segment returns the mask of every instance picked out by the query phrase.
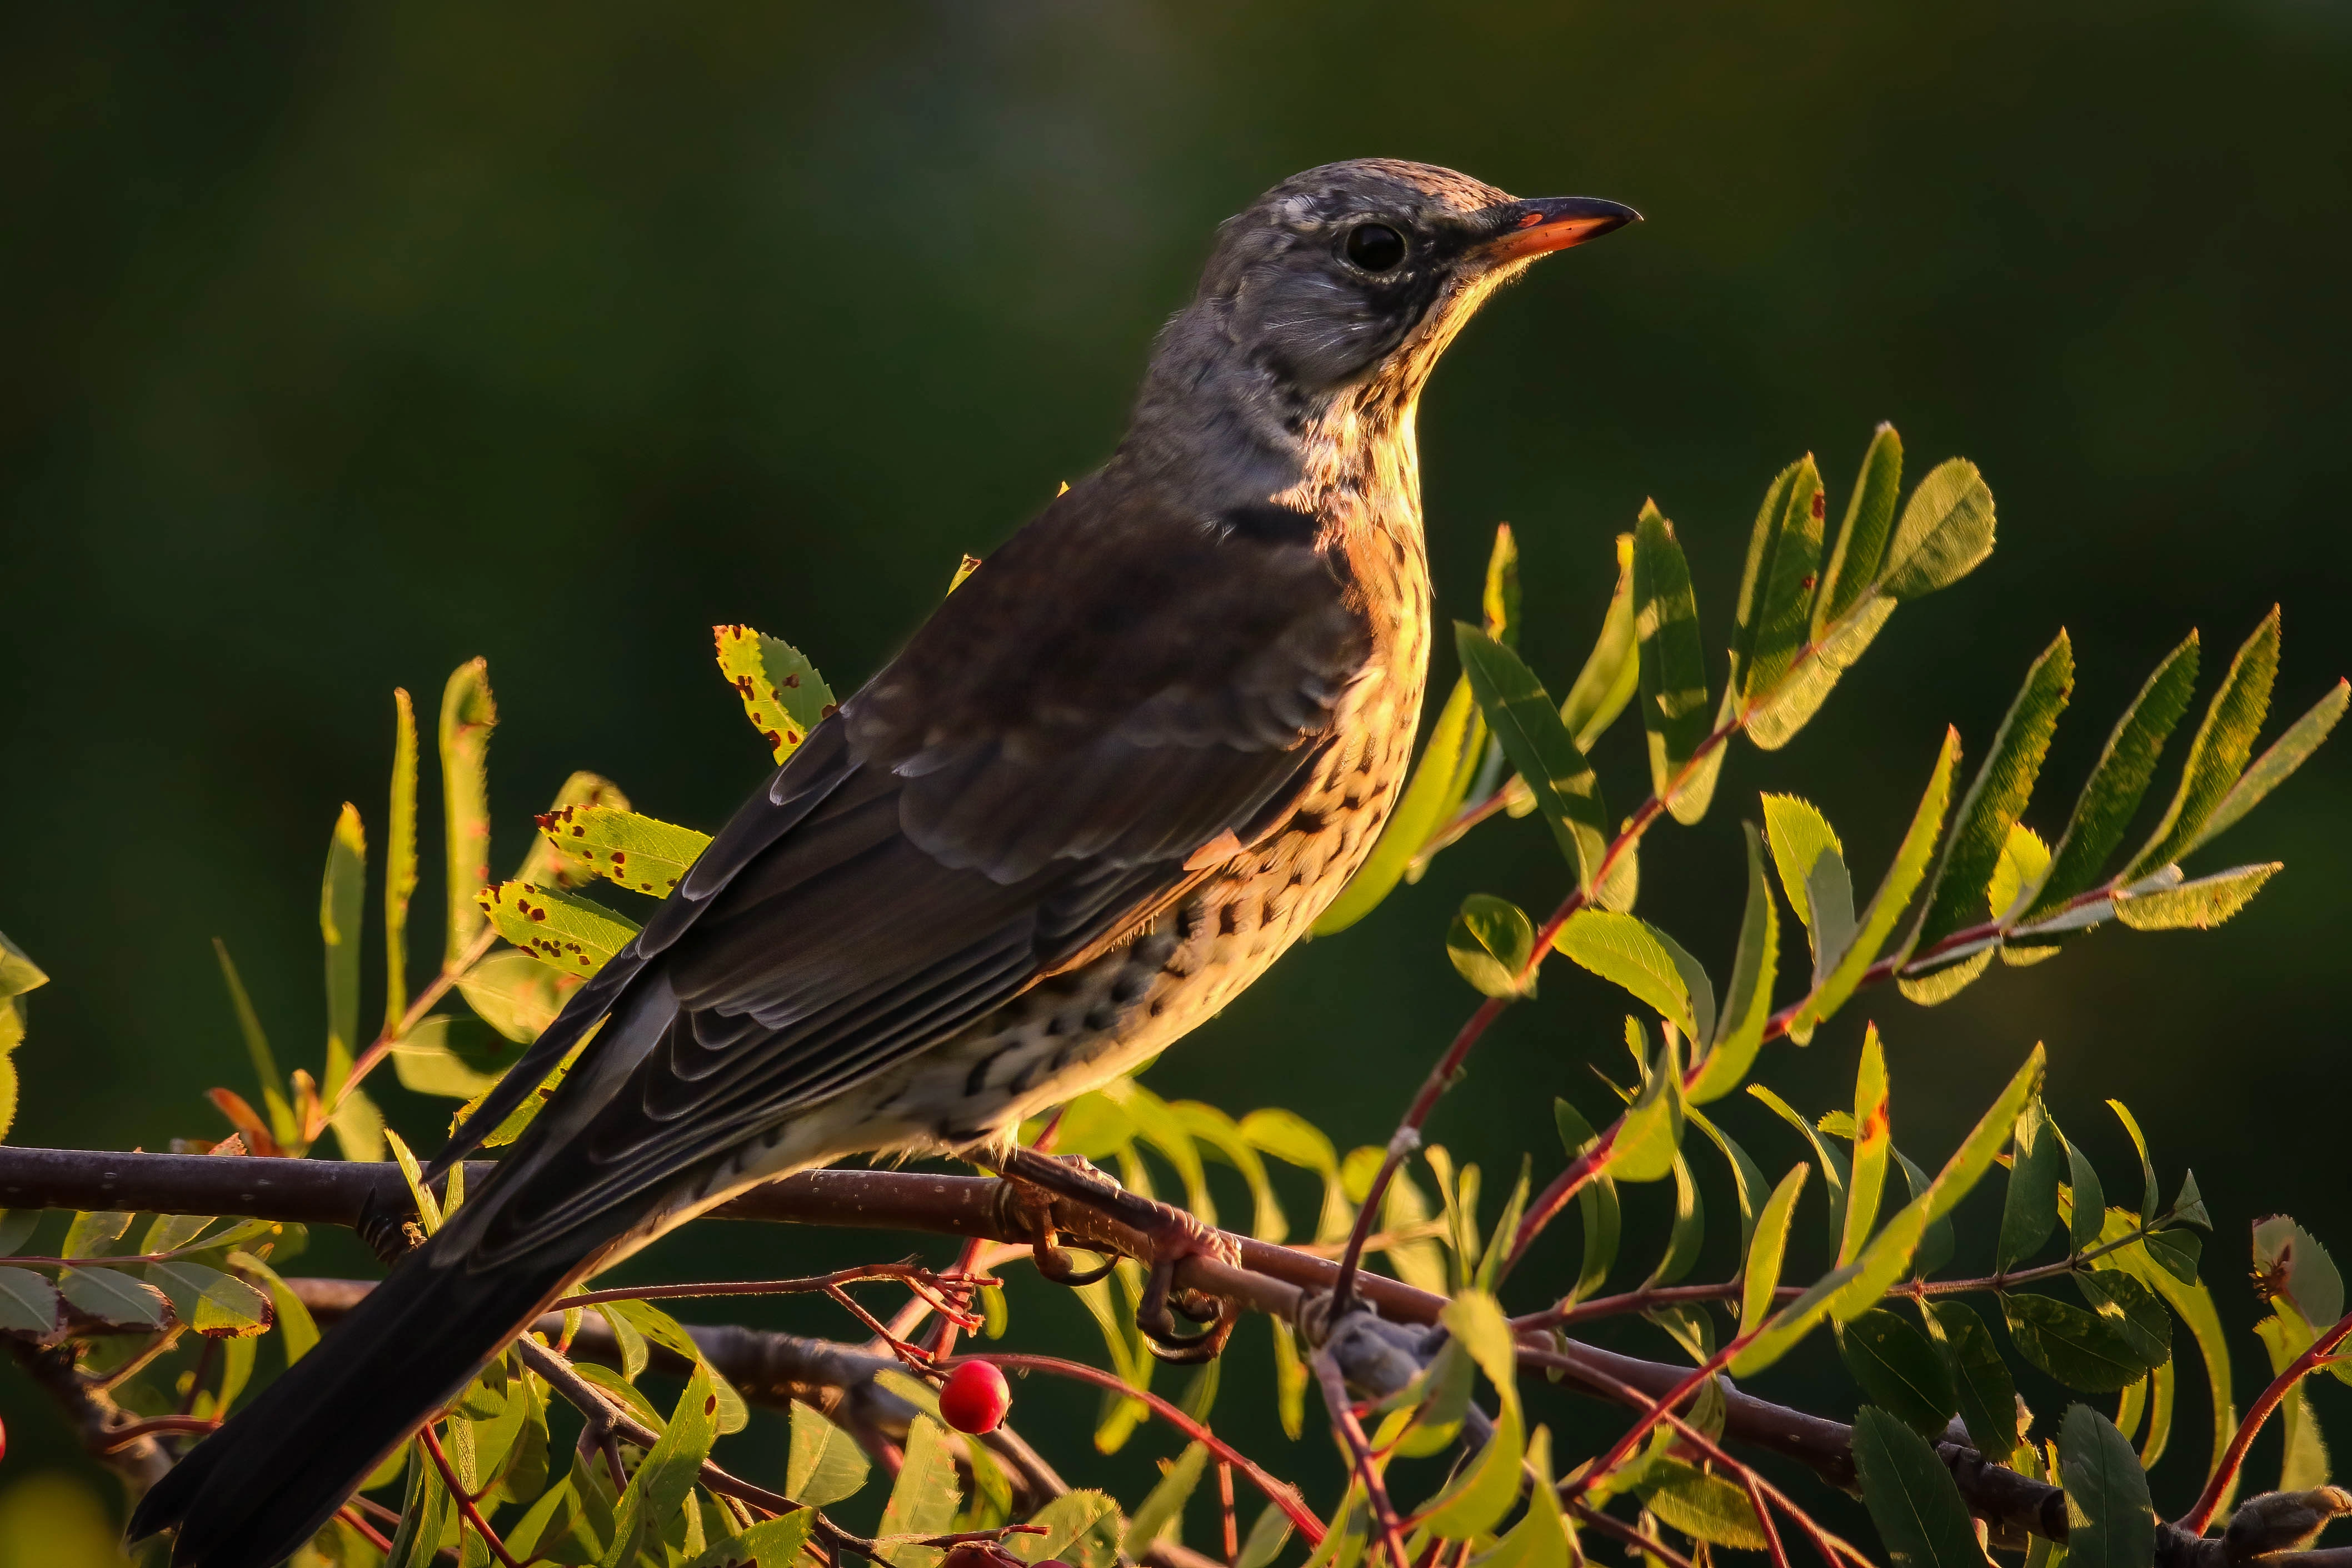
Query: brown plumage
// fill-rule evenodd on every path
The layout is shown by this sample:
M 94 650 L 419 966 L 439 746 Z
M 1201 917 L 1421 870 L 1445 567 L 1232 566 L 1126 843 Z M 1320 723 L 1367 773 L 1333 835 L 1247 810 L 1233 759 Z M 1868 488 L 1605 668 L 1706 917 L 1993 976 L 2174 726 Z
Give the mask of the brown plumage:
M 1162 333 L 1129 434 L 1113 458 L 996 552 L 731 820 L 637 939 L 582 991 L 436 1163 L 458 1160 L 601 1021 L 568 1079 L 490 1181 L 320 1347 L 152 1490 L 133 1518 L 133 1536 L 178 1526 L 173 1562 L 196 1568 L 261 1568 L 305 1540 L 371 1468 L 570 1283 L 757 1180 L 862 1152 L 945 1152 L 1003 1140 L 1020 1120 L 1138 1065 L 1223 1005 L 1300 935 L 1363 860 L 1401 786 L 1421 707 L 1431 622 L 1413 433 L 1414 404 L 1439 353 L 1486 294 L 1532 258 L 1622 225 L 1631 209 L 1580 198 L 1528 202 L 1429 165 L 1364 160 L 1296 175 L 1223 226 L 1196 299 Z

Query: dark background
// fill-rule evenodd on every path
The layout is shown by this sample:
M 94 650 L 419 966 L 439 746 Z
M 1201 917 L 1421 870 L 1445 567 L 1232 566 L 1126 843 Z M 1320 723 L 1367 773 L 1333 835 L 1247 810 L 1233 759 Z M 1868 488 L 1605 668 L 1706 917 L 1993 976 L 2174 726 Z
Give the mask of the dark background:
M 356 800 L 379 848 L 394 684 L 431 714 L 451 666 L 487 654 L 503 712 L 492 774 L 501 868 L 568 770 L 604 771 L 657 816 L 714 828 L 765 767 L 709 656 L 712 623 L 746 620 L 798 642 L 845 691 L 873 671 L 935 602 L 961 551 L 985 552 L 1113 445 L 1154 327 L 1185 297 L 1213 224 L 1297 167 L 1373 153 L 1452 163 L 1522 194 L 1603 194 L 1641 206 L 1647 224 L 1540 269 L 1469 330 L 1428 394 L 1422 442 L 1441 612 L 1470 614 L 1493 523 L 1521 531 L 1532 662 L 1557 687 L 1574 672 L 1610 587 L 1609 539 L 1654 494 L 1689 544 L 1711 642 L 1723 640 L 1748 519 L 1770 474 L 1810 448 L 1842 499 L 1874 421 L 1899 424 L 1916 475 L 1955 452 L 1979 462 L 2000 504 L 2000 549 L 1976 578 L 1902 615 L 1795 747 L 1736 752 L 1709 820 L 1651 838 L 1642 910 L 1719 965 L 1738 914 L 1738 824 L 1762 788 L 1801 791 L 1840 825 L 1866 890 L 1908 814 L 1948 720 L 1979 756 L 2023 668 L 2063 624 L 2075 634 L 2080 684 L 2030 821 L 2053 837 L 2109 724 L 2166 647 L 2204 627 L 2207 683 L 2272 602 L 2286 608 L 2280 708 L 2299 712 L 2352 662 L 2345 625 L 2352 23 L 2327 4 L 1572 6 L 1479 4 L 541 7 L 17 8 L 0 27 L 0 469 L 5 927 L 55 977 L 32 1001 L 17 1142 L 126 1147 L 224 1131 L 200 1091 L 250 1085 L 207 941 L 229 939 L 287 1064 L 318 1058 L 317 873 L 338 804 Z M 2206 1272 L 2235 1331 L 2256 1314 L 2242 1279 L 2249 1219 L 2282 1208 L 2352 1247 L 2336 1138 L 2352 766 L 2339 742 L 2200 866 L 2282 858 L 2290 871 L 2214 935 L 2101 932 L 2040 969 L 2002 970 L 1933 1013 L 1878 993 L 1763 1072 L 1809 1113 L 1844 1101 L 1864 1016 L 1889 1040 L 1898 1140 L 1932 1167 L 2037 1038 L 2049 1042 L 2052 1106 L 2130 1204 L 2138 1184 L 2104 1095 L 2127 1100 L 2151 1133 L 2168 1189 L 2193 1163 L 2218 1224 Z M 1538 825 L 1491 827 L 1349 935 L 1304 950 L 1150 1076 L 1162 1094 L 1301 1109 L 1347 1144 L 1379 1141 L 1473 998 L 1443 958 L 1445 915 L 1473 889 L 1549 908 L 1563 876 Z M 1507 1019 L 1432 1131 L 1494 1172 L 1556 1168 L 1549 1099 L 1606 1103 L 1587 1061 L 1617 1071 L 1619 997 L 1562 964 Z M 793 1272 L 875 1244 L 706 1225 L 645 1266 L 675 1273 Z M 1264 1330 L 1249 1329 L 1220 1407 L 1235 1440 L 1329 1492 L 1327 1444 L 1286 1445 L 1266 1414 Z M 1159 1432 L 1105 1467 L 1086 1452 L 1092 1397 L 1031 1389 L 1024 1425 L 1066 1469 L 1139 1497 Z M 17 1377 L 0 1379 L 16 1468 L 70 1461 L 64 1432 Z M 2182 1508 L 2205 1461 L 2205 1396 L 2189 1372 L 2158 1505 Z M 1069 1303 L 1022 1284 L 1015 1338 L 1096 1353 Z M 1777 1172 L 1800 1146 L 1744 1099 L 1725 1120 Z M 1822 1352 L 1766 1387 L 1849 1409 Z M 436 813 L 428 807 L 417 952 L 437 951 Z M 394 1124 L 429 1143 L 448 1107 L 384 1089 Z M 1601 748 L 1619 810 L 1642 793 L 1633 734 Z M 1529 1307 L 1560 1283 L 1572 1225 L 1514 1291 Z M 358 1269 L 357 1247 L 321 1237 L 306 1267 Z M 774 1320 L 841 1331 L 821 1309 L 787 1307 Z M 1962 1258 L 1990 1251 L 1981 1201 Z M 2242 1332 L 2241 1404 L 2259 1360 Z M 776 1469 L 772 1435 L 738 1452 Z M 2063 1396 L 2027 1386 L 2050 1426 Z

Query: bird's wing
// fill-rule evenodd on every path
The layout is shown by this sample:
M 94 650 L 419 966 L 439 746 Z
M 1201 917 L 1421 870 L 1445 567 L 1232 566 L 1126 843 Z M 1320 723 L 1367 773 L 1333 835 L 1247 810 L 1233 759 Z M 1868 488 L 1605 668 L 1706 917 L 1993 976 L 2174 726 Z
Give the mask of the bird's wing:
M 1228 831 L 1247 844 L 1285 818 L 1332 734 L 1335 704 L 1367 665 L 1370 637 L 1349 584 L 1306 537 L 1270 536 L 1072 491 L 959 588 L 898 658 L 823 727 L 716 840 L 624 959 L 657 968 L 677 999 L 678 1018 L 617 1093 L 591 1115 L 541 1118 L 571 1131 L 530 1153 L 550 1168 L 491 1229 L 499 1256 L 580 1223 L 706 1157 L 957 1033 L 1035 981 L 1129 935 L 1199 876 L 1185 860 Z

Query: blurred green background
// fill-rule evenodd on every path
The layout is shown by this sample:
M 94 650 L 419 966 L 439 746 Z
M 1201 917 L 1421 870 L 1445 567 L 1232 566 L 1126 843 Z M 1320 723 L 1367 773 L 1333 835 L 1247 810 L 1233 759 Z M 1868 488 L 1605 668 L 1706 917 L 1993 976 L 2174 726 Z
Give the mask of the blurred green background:
M 875 670 L 936 601 L 961 551 L 985 552 L 1113 445 L 1153 330 L 1185 297 L 1213 224 L 1295 168 L 1374 153 L 1452 163 L 1521 194 L 1601 194 L 1642 207 L 1645 225 L 1539 269 L 1472 326 L 1429 391 L 1422 442 L 1442 612 L 1469 614 L 1494 522 L 1521 531 L 1532 662 L 1555 685 L 1574 671 L 1611 586 L 1610 538 L 1654 494 L 1690 547 L 1712 641 L 1723 640 L 1748 519 L 1771 472 L 1813 449 L 1841 498 L 1874 420 L 1899 424 L 1916 474 L 1955 452 L 1980 463 L 2001 507 L 2000 551 L 1970 582 L 1904 613 L 1795 747 L 1735 755 L 1710 819 L 1651 839 L 1642 910 L 1719 964 L 1738 915 L 1738 822 L 1762 788 L 1815 798 L 1874 882 L 1949 721 L 1979 756 L 2022 668 L 2062 624 L 2076 637 L 2078 692 L 2029 821 L 2053 836 L 2111 721 L 2166 647 L 2204 627 L 2208 679 L 2273 601 L 2286 607 L 2281 706 L 2299 712 L 2346 668 L 2352 357 L 2352 14 L 2317 0 L 1952 6 L 1188 4 L 712 7 L 16 7 L 0 25 L 0 445 L 7 866 L 0 922 L 56 979 L 32 1000 L 17 1142 L 124 1147 L 225 1132 L 200 1091 L 248 1078 L 207 942 L 229 940 L 285 1060 L 315 1061 L 322 1027 L 314 889 L 331 822 L 353 799 L 379 840 L 394 684 L 431 712 L 451 666 L 487 654 L 503 711 L 492 766 L 501 867 L 567 771 L 604 771 L 656 815 L 712 829 L 766 766 L 709 657 L 711 624 L 746 620 L 801 644 L 844 690 Z M 2235 1327 L 2255 1315 L 2242 1277 L 2248 1219 L 2282 1208 L 2352 1247 L 2337 1140 L 2352 761 L 2340 742 L 2202 864 L 2283 858 L 2289 872 L 2215 935 L 2100 933 L 2042 968 L 2001 971 L 1933 1013 L 1879 994 L 1763 1070 L 1809 1112 L 1845 1099 L 1864 1016 L 1889 1039 L 1898 1139 L 1932 1165 L 2036 1038 L 2050 1044 L 2052 1106 L 2133 1200 L 2128 1148 L 2098 1099 L 2123 1097 L 2149 1128 L 2168 1186 L 2194 1163 L 2219 1226 L 2206 1270 Z M 1452 905 L 1475 888 L 1549 908 L 1563 873 L 1531 821 L 1491 828 L 1354 931 L 1300 952 L 1151 1075 L 1162 1094 L 1302 1109 L 1348 1144 L 1383 1138 L 1416 1077 L 1472 1004 L 1439 942 Z M 1605 1101 L 1584 1063 L 1621 1064 L 1613 995 L 1559 966 L 1486 1046 L 1433 1133 L 1495 1171 L 1556 1164 L 1548 1100 Z M 702 1226 L 653 1262 L 667 1271 L 779 1272 L 875 1253 L 871 1240 Z M 1085 1453 L 1092 1397 L 1034 1389 L 1024 1424 L 1065 1469 L 1139 1493 L 1160 1435 L 1100 1467 Z M 1284 1442 L 1266 1413 L 1262 1330 L 1228 1369 L 1221 1425 L 1278 1467 L 1328 1478 L 1328 1445 Z M 0 1374 L 12 1471 L 87 1465 L 15 1373 Z M 2203 1397 L 2191 1375 L 2158 1500 L 2178 1507 L 2205 1458 Z M 1796 1139 L 1744 1100 L 1726 1119 L 1769 1168 L 1798 1158 Z M 1085 1333 L 1069 1304 L 1024 1285 L 1014 1334 Z M 429 1143 L 448 1107 L 385 1089 L 394 1124 Z M 1642 793 L 1634 736 L 1601 748 L 1620 810 Z M 1819 1355 L 1774 1387 L 1850 1407 Z M 319 1237 L 306 1268 L 359 1269 L 356 1247 Z M 822 1310 L 789 1307 L 772 1320 L 840 1331 Z

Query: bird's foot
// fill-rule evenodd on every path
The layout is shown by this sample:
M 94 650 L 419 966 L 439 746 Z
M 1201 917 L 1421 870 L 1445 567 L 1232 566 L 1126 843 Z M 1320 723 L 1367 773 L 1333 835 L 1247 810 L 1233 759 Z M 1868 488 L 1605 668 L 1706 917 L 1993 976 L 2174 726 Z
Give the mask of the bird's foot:
M 1204 1257 L 1234 1267 L 1239 1264 L 1238 1247 L 1230 1237 L 1184 1210 L 1135 1194 L 1082 1158 L 1050 1156 L 1016 1147 L 999 1164 L 1003 1174 L 1106 1213 L 1144 1237 L 1149 1273 L 1136 1312 L 1137 1325 L 1155 1358 L 1181 1365 L 1208 1361 L 1220 1354 L 1238 1318 L 1231 1302 L 1174 1285 L 1177 1268 L 1189 1258 Z M 1041 1272 L 1063 1284 L 1087 1284 L 1107 1276 L 1116 1261 L 1080 1274 L 1052 1244 L 1050 1204 L 1041 1206 L 1034 1250 Z M 1178 1315 L 1202 1328 L 1201 1332 L 1184 1333 L 1176 1327 Z

